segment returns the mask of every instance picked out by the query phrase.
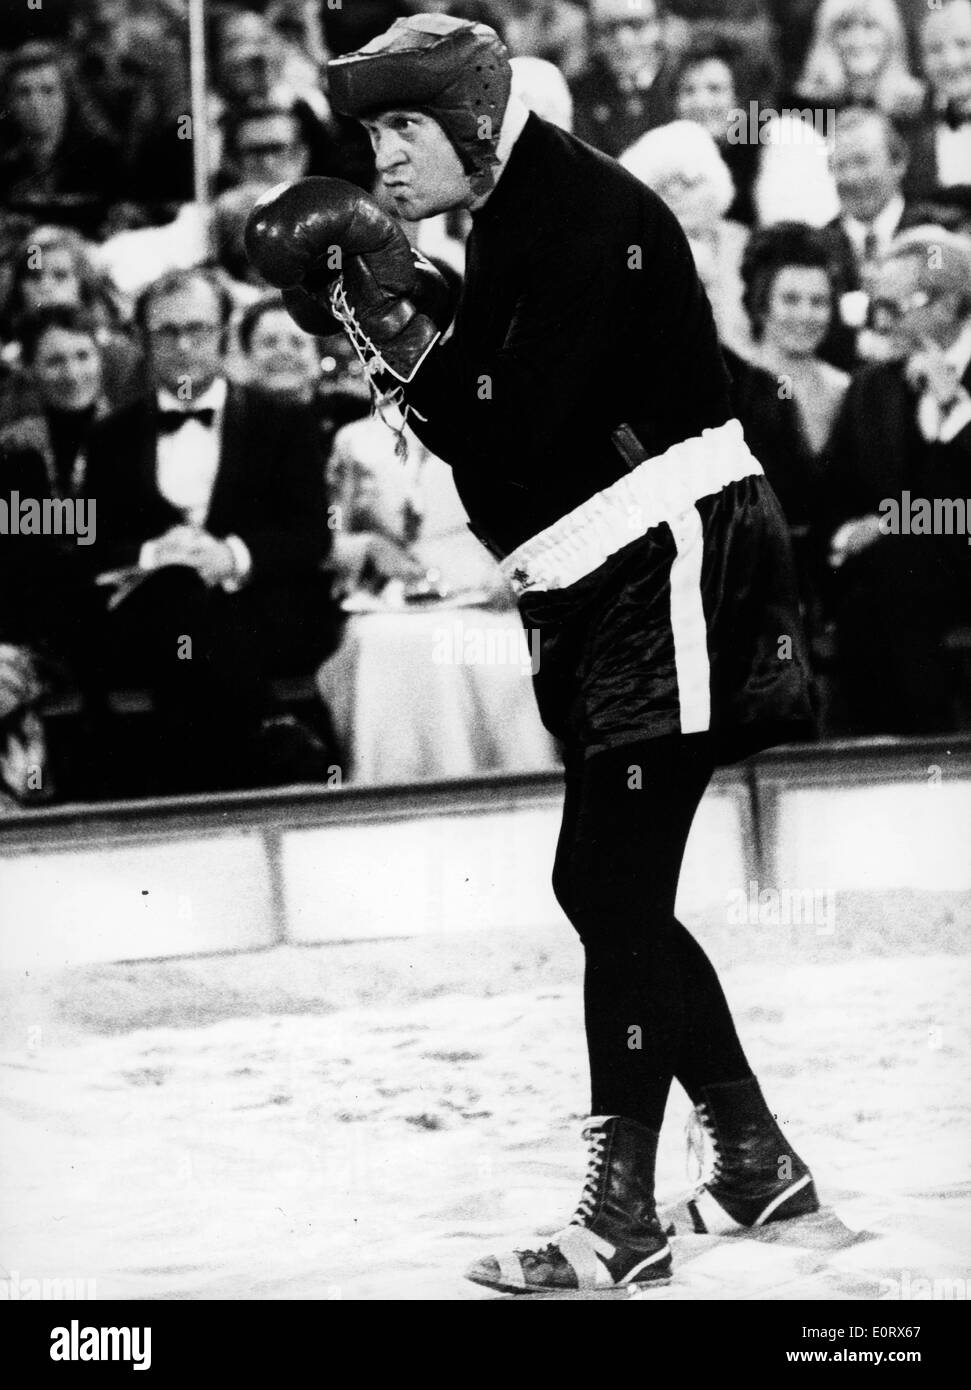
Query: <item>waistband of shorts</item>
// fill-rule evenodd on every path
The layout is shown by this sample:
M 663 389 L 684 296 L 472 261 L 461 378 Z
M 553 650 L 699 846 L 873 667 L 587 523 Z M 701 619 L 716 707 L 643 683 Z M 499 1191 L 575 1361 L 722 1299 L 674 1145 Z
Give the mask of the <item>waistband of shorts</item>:
M 645 460 L 626 475 L 523 543 L 500 562 L 501 573 L 517 594 L 566 588 L 599 567 L 609 557 L 657 525 L 675 522 L 702 499 L 745 477 L 764 473 L 745 442 L 741 423 L 734 418 L 720 426 L 704 430 L 702 434 L 671 446 L 664 454 Z

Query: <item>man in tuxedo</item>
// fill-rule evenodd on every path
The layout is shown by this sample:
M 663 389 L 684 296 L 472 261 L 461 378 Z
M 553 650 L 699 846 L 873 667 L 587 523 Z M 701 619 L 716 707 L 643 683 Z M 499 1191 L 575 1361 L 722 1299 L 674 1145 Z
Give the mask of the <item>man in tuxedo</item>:
M 971 242 L 937 227 L 907 231 L 893 242 L 876 281 L 872 308 L 875 325 L 890 341 L 893 360 L 864 367 L 850 385 L 830 443 L 831 469 L 828 481 L 830 565 L 834 571 L 839 667 L 851 732 L 858 734 L 913 734 L 943 732 L 953 727 L 952 681 L 941 639 L 950 627 L 971 621 L 971 548 L 967 542 L 971 501 Z
M 908 193 L 912 196 L 951 204 L 971 214 L 971 0 L 943 0 L 943 4 L 930 6 L 924 10 L 920 30 L 920 45 L 923 69 L 930 87 L 929 116 L 915 133 L 908 177 Z
M 272 402 L 227 382 L 222 368 L 229 301 L 219 283 L 203 271 L 177 271 L 164 276 L 145 291 L 137 309 L 154 386 L 153 396 L 108 419 L 94 432 L 89 451 L 87 492 L 98 501 L 98 533 L 93 556 L 109 596 L 102 657 L 112 679 L 147 681 L 155 694 L 166 750 L 165 763 L 182 789 L 321 779 L 327 772 L 326 749 L 303 725 L 274 715 L 269 686 L 270 675 L 312 669 L 337 645 L 337 621 L 322 566 L 329 549 L 322 458 L 313 416 L 306 408 Z
M 628 0 L 589 0 L 589 42 L 592 59 L 586 70 L 578 76 L 572 87 L 574 102 L 574 132 L 578 137 L 616 158 L 646 131 L 674 119 L 673 66 L 668 51 L 667 31 L 668 19 L 662 0 L 645 0 L 633 7 Z
M 836 340 L 838 364 L 849 369 L 855 362 L 854 338 L 865 322 L 869 298 L 878 269 L 895 236 L 908 225 L 910 212 L 902 190 L 909 152 L 903 138 L 884 114 L 870 108 L 850 108 L 840 113 L 830 153 L 830 162 L 840 202 L 840 213 L 823 230 L 830 242 L 842 292 Z

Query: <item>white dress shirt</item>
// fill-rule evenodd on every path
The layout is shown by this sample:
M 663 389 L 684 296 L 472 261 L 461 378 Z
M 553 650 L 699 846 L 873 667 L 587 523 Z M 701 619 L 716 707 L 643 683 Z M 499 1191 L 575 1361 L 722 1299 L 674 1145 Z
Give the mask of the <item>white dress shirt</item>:
M 227 380 L 218 377 L 205 392 L 189 401 L 182 400 L 161 386 L 156 393 L 160 410 L 191 416 L 195 411 L 214 410 L 213 424 L 208 426 L 198 419 L 189 418 L 176 430 L 158 436 L 156 456 L 156 481 L 160 494 L 183 514 L 186 524 L 204 530 L 220 463 L 223 418 L 228 392 Z M 226 536 L 224 541 L 232 553 L 236 569 L 235 575 L 223 581 L 223 588 L 231 592 L 241 587 L 252 569 L 251 556 L 244 542 L 237 536 Z M 143 544 L 138 563 L 142 569 L 155 569 L 158 564 L 156 542 L 150 541 Z
M 926 440 L 938 443 L 950 443 L 971 420 L 971 394 L 959 385 L 959 396 L 945 415 L 936 399 L 928 392 L 924 392 L 919 399 L 917 418 L 920 430 Z M 955 341 L 944 353 L 944 357 L 954 367 L 959 384 L 971 363 L 971 322 L 969 322 Z
M 939 122 L 935 127 L 935 148 L 938 185 L 945 188 L 971 183 L 971 122 L 952 130 L 945 122 Z
M 864 260 L 867 235 L 871 230 L 875 238 L 874 260 L 881 260 L 885 255 L 897 232 L 905 207 L 905 200 L 901 194 L 896 194 L 869 224 L 844 214 L 843 223 L 858 259 Z

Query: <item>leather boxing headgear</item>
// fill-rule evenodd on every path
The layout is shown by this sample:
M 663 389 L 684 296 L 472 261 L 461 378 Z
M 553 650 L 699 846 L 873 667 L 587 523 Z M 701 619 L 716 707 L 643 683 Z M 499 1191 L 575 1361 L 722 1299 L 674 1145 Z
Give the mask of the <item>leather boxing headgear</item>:
M 336 110 L 360 119 L 394 108 L 418 110 L 432 116 L 442 127 L 456 151 L 478 197 L 493 187 L 499 135 L 510 93 L 511 71 L 507 49 L 490 27 L 438 14 L 420 14 L 401 19 L 359 51 L 341 56 L 328 63 L 329 98 Z

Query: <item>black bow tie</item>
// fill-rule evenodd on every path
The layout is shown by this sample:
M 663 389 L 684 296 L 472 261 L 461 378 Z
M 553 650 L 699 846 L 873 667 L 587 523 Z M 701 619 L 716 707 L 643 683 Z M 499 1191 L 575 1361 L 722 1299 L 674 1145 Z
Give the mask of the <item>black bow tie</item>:
M 953 130 L 958 130 L 971 123 L 971 111 L 961 111 L 956 102 L 949 102 L 941 115 L 941 121 Z
M 189 420 L 196 420 L 206 427 L 211 428 L 214 422 L 216 413 L 214 408 L 203 408 L 194 410 L 184 411 L 161 409 L 157 412 L 157 425 L 159 433 L 165 435 L 175 433 Z

